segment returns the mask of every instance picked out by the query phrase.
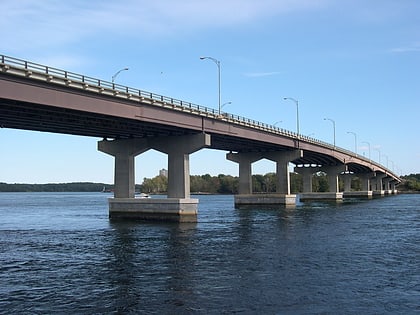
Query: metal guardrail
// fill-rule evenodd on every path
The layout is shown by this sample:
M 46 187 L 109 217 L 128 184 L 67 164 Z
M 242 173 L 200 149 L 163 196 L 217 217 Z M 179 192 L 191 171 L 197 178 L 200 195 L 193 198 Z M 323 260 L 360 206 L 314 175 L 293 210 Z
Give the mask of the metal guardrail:
M 185 111 L 195 115 L 210 117 L 231 123 L 265 131 L 271 133 L 292 138 L 298 141 L 302 141 L 320 146 L 330 150 L 339 152 L 364 161 L 385 170 L 393 175 L 395 173 L 382 165 L 348 150 L 338 147 L 314 138 L 298 134 L 294 132 L 277 127 L 273 125 L 236 115 L 224 112 L 220 113 L 215 109 L 146 91 L 83 75 L 11 57 L 0 54 L 0 67 L 3 72 L 12 72 L 18 75 L 23 73 L 26 76 L 48 81 L 59 84 L 63 84 L 74 87 L 78 87 L 87 90 L 107 94 L 153 105 L 178 110 Z M 12 71 L 17 69 L 17 73 Z

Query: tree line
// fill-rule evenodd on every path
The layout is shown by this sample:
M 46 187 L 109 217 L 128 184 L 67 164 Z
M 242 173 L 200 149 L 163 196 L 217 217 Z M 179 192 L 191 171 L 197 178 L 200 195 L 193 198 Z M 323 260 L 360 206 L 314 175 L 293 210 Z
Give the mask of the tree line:
M 113 185 L 101 183 L 83 182 L 77 182 L 75 183 L 28 184 L 14 184 L 0 183 L 0 192 L 88 192 L 113 191 Z M 190 189 L 192 193 L 225 194 L 238 194 L 239 178 L 235 176 L 220 174 L 216 176 L 206 175 L 190 175 Z M 162 194 L 166 193 L 168 184 L 167 177 L 161 175 L 151 178 L 144 178 L 142 184 L 136 184 L 136 191 L 152 194 Z M 276 189 L 276 173 L 268 173 L 264 175 L 252 175 L 252 190 L 256 193 L 273 193 Z M 398 186 L 398 190 L 403 191 L 420 192 L 420 174 L 411 174 L 400 178 L 404 181 Z M 314 192 L 325 192 L 329 190 L 328 181 L 326 175 L 321 172 L 313 175 L 312 183 Z M 290 173 L 291 193 L 298 193 L 303 191 L 303 182 L 301 174 Z M 352 181 L 352 190 L 361 190 L 362 184 L 359 178 L 355 177 Z M 339 179 L 340 190 L 343 190 L 344 183 Z
M 190 192 L 195 193 L 224 194 L 238 194 L 239 178 L 235 176 L 220 174 L 216 176 L 206 175 L 194 175 L 190 176 Z M 276 185 L 277 177 L 275 173 L 268 173 L 264 175 L 252 175 L 252 191 L 255 193 L 272 193 L 276 192 Z M 144 178 L 141 188 L 142 191 L 148 193 L 165 193 L 167 190 L 167 178 L 164 176 L 157 176 L 153 178 Z M 314 174 L 312 182 L 313 190 L 315 192 L 325 192 L 330 191 L 326 174 L 319 172 L 321 173 Z M 303 182 L 301 174 L 290 173 L 290 177 L 291 193 L 298 193 L 303 191 Z M 360 190 L 361 186 L 361 183 L 359 179 L 355 178 L 352 182 L 352 187 L 356 190 Z M 340 180 L 339 182 L 342 190 L 344 183 Z
M 101 191 L 105 188 L 107 189 L 111 189 L 113 185 L 102 184 L 104 183 L 79 182 L 74 183 L 60 183 L 38 184 L 14 184 L 0 183 L 0 192 L 90 192 Z

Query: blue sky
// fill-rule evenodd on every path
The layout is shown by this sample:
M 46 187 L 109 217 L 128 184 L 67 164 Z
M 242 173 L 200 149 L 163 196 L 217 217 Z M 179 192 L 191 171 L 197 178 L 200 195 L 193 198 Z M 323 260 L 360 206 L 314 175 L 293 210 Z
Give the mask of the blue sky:
M 323 118 L 333 119 L 336 123 L 336 144 L 342 148 L 354 150 L 354 136 L 347 131 L 357 133 L 358 153 L 368 155 L 368 142 L 371 148 L 371 159 L 378 161 L 381 153 L 381 162 L 401 174 L 420 173 L 420 140 L 419 133 L 420 107 L 420 0 L 391 0 L 213 0 L 209 1 L 189 0 L 124 0 L 116 1 L 0 0 L 2 11 L 0 53 L 107 80 L 121 68 L 128 67 L 128 71 L 121 72 L 116 79 L 117 83 L 217 108 L 217 66 L 209 60 L 200 60 L 199 56 L 210 56 L 221 61 L 222 79 L 222 103 L 231 102 L 222 109 L 227 112 L 272 124 L 296 131 L 296 108 L 293 102 L 283 101 L 284 96 L 299 99 L 300 133 L 333 143 L 333 124 Z M 37 183 L 85 181 L 113 183 L 113 158 L 96 150 L 98 138 L 93 138 L 5 129 L 0 129 L 0 141 L 2 145 L 0 182 Z M 225 152 L 205 149 L 190 156 L 191 174 L 238 174 L 238 165 L 225 159 Z M 136 182 L 141 184 L 143 177 L 153 177 L 167 165 L 166 156 L 153 150 L 136 157 Z M 253 173 L 274 172 L 275 164 L 268 161 L 258 161 L 253 167 Z

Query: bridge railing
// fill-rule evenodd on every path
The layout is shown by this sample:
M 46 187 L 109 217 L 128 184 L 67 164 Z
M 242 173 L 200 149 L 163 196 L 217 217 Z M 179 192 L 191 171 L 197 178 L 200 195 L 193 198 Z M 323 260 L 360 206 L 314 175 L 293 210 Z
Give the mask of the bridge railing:
M 8 71 L 12 68 L 24 70 L 24 75 L 29 76 L 36 74 L 49 81 L 54 79 L 54 83 L 59 83 L 69 85 L 76 83 L 76 87 L 83 87 L 81 88 L 94 87 L 99 92 L 109 91 L 114 96 L 125 97 L 142 102 L 146 101 L 152 105 L 159 106 L 169 106 L 174 109 L 178 109 L 189 112 L 193 114 L 211 117 L 227 121 L 234 124 L 241 125 L 292 138 L 314 144 L 352 156 L 393 173 L 383 166 L 353 152 L 330 144 L 314 138 L 298 134 L 288 130 L 276 127 L 276 126 L 240 116 L 224 112 L 219 112 L 218 110 L 204 106 L 157 94 L 99 79 L 56 68 L 35 63 L 3 55 L 0 55 L 0 66 L 2 71 Z

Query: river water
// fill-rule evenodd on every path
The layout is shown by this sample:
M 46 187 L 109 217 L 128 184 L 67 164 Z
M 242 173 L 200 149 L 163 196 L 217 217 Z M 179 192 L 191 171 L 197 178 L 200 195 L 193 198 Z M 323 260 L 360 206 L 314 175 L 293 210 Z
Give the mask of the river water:
M 294 207 L 233 209 L 233 196 L 200 196 L 198 224 L 109 222 L 107 199 L 109 195 L 101 193 L 0 193 L 0 314 L 300 314 L 420 314 L 420 195 L 399 195 L 370 200 L 335 203 L 299 203 Z

